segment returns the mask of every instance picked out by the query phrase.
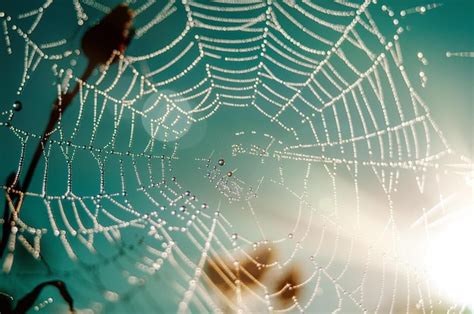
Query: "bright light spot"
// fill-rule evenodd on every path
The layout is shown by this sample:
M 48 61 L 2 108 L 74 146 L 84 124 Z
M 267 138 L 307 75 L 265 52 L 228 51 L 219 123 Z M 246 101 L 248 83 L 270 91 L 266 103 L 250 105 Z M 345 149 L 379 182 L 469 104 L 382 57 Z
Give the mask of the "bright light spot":
M 187 101 L 179 97 L 174 95 L 176 92 L 169 90 L 163 90 L 156 93 L 152 94 L 146 101 L 142 111 L 146 115 L 142 117 L 142 123 L 147 133 L 153 138 L 162 142 L 172 142 L 177 140 L 186 134 L 192 126 L 192 115 L 189 113 L 191 108 Z
M 449 221 L 443 229 L 432 237 L 431 242 L 428 248 L 428 255 L 427 262 L 428 270 L 433 280 L 439 289 L 441 293 L 453 301 L 471 307 L 474 305 L 474 252 L 473 248 L 474 232 L 474 217 L 472 209 L 465 211 L 454 219 Z

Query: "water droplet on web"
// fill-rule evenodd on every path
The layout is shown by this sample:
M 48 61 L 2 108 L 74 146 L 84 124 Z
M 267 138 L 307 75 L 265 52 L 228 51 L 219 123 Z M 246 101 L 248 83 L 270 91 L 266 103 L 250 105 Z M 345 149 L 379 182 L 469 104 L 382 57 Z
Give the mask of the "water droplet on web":
M 232 173 L 234 172 L 230 171 L 228 172 L 227 173 L 227 177 L 230 177 L 234 174 Z
M 22 104 L 21 102 L 17 100 L 17 101 L 14 102 L 12 108 L 13 106 L 13 110 L 17 111 L 21 111 L 22 109 Z
M 128 278 L 128 282 L 130 285 L 134 285 L 137 284 L 138 280 L 138 278 L 134 276 L 129 276 Z
M 225 164 L 225 160 L 223 159 L 219 159 L 218 162 L 219 165 L 222 166 Z
M 111 302 L 115 302 L 119 299 L 119 295 L 115 292 L 111 291 L 105 291 L 104 294 L 104 298 Z

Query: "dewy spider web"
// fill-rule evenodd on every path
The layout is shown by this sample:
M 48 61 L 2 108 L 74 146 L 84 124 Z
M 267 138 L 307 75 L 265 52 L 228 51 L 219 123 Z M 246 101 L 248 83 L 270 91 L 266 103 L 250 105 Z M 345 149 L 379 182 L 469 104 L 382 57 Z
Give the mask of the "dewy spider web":
M 115 65 L 105 66 L 88 83 L 78 80 L 82 60 L 74 38 L 113 6 L 107 3 L 81 0 L 68 7 L 49 0 L 35 9 L 0 8 L 5 50 L 20 76 L 16 97 L 21 100 L 31 90 L 35 104 L 23 101 L 24 113 L 34 106 L 43 107 L 77 81 L 81 84 L 78 98 L 60 121 L 44 150 L 43 164 L 18 213 L 3 264 L 2 283 L 21 294 L 42 278 L 63 278 L 80 309 L 86 311 L 238 311 L 375 312 L 447 309 L 463 312 L 465 304 L 439 303 L 438 287 L 433 286 L 414 253 L 410 239 L 429 239 L 430 221 L 425 211 L 451 193 L 445 178 L 459 178 L 471 161 L 453 152 L 409 78 L 399 40 L 405 30 L 390 7 L 373 1 L 356 2 L 341 0 L 325 3 L 302 1 L 192 1 L 157 3 L 153 1 L 134 2 L 136 35 L 131 48 Z M 6 108 L 2 99 L 2 135 L 11 146 L 11 163 L 20 175 L 41 135 L 35 130 L 39 121 L 25 125 L 19 113 Z M 184 144 L 205 123 L 227 137 L 221 146 Z M 54 12 L 65 14 L 59 35 L 41 37 L 55 25 Z M 204 142 L 221 144 L 220 135 L 208 132 Z M 32 266 L 30 258 L 20 254 L 26 250 L 46 266 Z M 273 251 L 264 263 L 255 254 L 261 250 Z M 52 311 L 49 298 L 35 308 Z M 8 196 L 22 193 L 3 185 Z M 438 199 L 422 200 L 435 191 Z M 421 215 L 423 223 L 411 226 Z M 406 193 L 416 193 L 411 202 Z

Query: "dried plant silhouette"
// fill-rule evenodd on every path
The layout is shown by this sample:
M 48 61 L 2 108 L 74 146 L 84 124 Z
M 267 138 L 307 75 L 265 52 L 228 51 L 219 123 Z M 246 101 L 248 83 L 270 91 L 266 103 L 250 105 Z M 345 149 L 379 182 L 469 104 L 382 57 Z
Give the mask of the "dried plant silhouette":
M 242 258 L 237 258 L 233 261 L 229 261 L 218 255 L 208 258 L 204 269 L 207 276 L 214 286 L 225 296 L 230 299 L 235 295 L 237 282 L 247 289 L 254 289 L 257 284 L 263 281 L 269 281 L 274 287 L 274 294 L 278 303 L 273 309 L 285 309 L 291 306 L 302 293 L 302 289 L 299 285 L 302 281 L 302 276 L 297 266 L 293 265 L 283 276 L 280 272 L 274 276 L 269 274 L 272 264 L 276 261 L 277 251 L 275 247 L 267 245 L 245 254 Z M 268 274 L 266 278 L 263 277 Z
M 47 286 L 52 286 L 56 287 L 59 291 L 63 299 L 65 300 L 69 307 L 70 312 L 75 313 L 73 302 L 73 300 L 64 282 L 57 280 L 53 281 L 49 281 L 39 284 L 30 292 L 18 301 L 15 307 L 13 307 L 14 298 L 9 295 L 0 292 L 0 313 L 5 314 L 22 314 L 32 308 L 36 300 L 40 294 L 43 289 Z
M 206 261 L 205 272 L 213 284 L 226 295 L 230 295 L 234 293 L 234 289 L 236 285 L 236 281 L 239 280 L 241 284 L 250 288 L 259 282 L 269 269 L 267 266 L 275 261 L 276 253 L 273 247 L 269 246 L 264 246 L 237 260 L 238 264 L 224 260 L 218 256 L 211 257 Z
M 79 91 L 82 82 L 86 82 L 96 68 L 101 65 L 115 63 L 118 59 L 118 55 L 124 53 L 134 35 L 132 24 L 134 13 L 126 4 L 121 4 L 116 7 L 97 24 L 86 31 L 81 42 L 81 47 L 88 60 L 87 66 L 79 81 L 71 91 L 61 94 L 55 101 L 46 127 L 28 168 L 22 184 L 19 183 L 20 174 L 11 173 L 7 179 L 6 201 L 3 216 L 2 237 L 0 243 L 0 259 L 2 258 L 7 247 L 12 229 L 19 214 L 23 198 L 23 194 L 27 192 L 45 146 L 61 116 L 70 105 Z M 8 308 L 5 302 L 9 299 L 4 294 L 1 300 L 1 313 L 24 313 L 31 308 L 38 295 L 45 286 L 50 285 L 57 287 L 63 297 L 69 305 L 71 311 L 73 311 L 73 301 L 62 281 L 48 281 L 40 284 L 22 299 L 18 303 L 15 309 Z M 16 101 L 13 107 L 15 111 L 21 110 L 21 103 Z
M 300 272 L 296 266 L 294 266 L 277 282 L 276 289 L 277 297 L 280 302 L 281 308 L 286 308 L 292 304 L 294 299 L 299 297 L 302 289 L 298 286 L 302 281 Z
M 39 162 L 46 143 L 54 130 L 56 124 L 79 91 L 81 82 L 86 82 L 97 66 L 114 62 L 117 60 L 117 56 L 116 51 L 122 54 L 128 46 L 134 34 L 132 27 L 132 21 L 135 13 L 125 4 L 121 4 L 116 7 L 96 25 L 92 27 L 84 34 L 81 44 L 84 53 L 88 60 L 87 66 L 78 83 L 77 82 L 72 91 L 63 94 L 55 100 L 48 123 L 43 133 L 41 140 L 36 149 L 29 167 L 27 170 L 22 186 L 17 181 L 18 179 L 8 182 L 7 186 L 9 186 L 12 193 L 9 193 L 13 200 L 13 193 L 23 193 L 27 191 Z M 4 230 L 0 244 L 0 258 L 3 256 L 8 240 Z M 11 226 L 5 227 L 11 225 L 12 214 L 9 219 L 4 220 L 4 229 L 11 229 Z M 13 207 L 19 215 L 18 200 Z M 8 203 L 5 208 L 7 211 L 9 207 Z
M 116 51 L 123 53 L 128 46 L 134 33 L 131 27 L 132 20 L 134 15 L 133 11 L 129 9 L 126 4 L 120 4 L 107 15 L 96 25 L 90 28 L 84 35 L 82 39 L 81 46 L 84 53 L 88 60 L 87 66 L 80 79 L 81 82 L 86 82 L 97 66 L 117 61 L 117 56 Z M 47 125 L 41 141 L 37 147 L 30 166 L 27 171 L 23 184 L 21 188 L 23 192 L 27 191 L 42 153 L 44 146 L 51 135 L 61 115 L 68 108 L 72 101 L 79 91 L 80 87 L 80 83 L 78 81 L 72 91 L 61 95 L 55 102 Z

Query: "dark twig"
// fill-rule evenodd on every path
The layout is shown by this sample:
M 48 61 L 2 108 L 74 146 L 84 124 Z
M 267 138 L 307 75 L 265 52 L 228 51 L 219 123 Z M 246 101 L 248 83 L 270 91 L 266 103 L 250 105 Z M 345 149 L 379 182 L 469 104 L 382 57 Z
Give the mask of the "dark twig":
M 64 282 L 59 280 L 52 280 L 54 281 L 49 281 L 39 284 L 30 292 L 20 299 L 13 309 L 13 304 L 14 298 L 7 294 L 0 292 L 0 313 L 5 314 L 23 314 L 27 311 L 32 308 L 36 300 L 43 289 L 47 286 L 52 286 L 56 287 L 59 291 L 62 297 L 68 305 L 71 313 L 75 313 L 73 302 L 74 302 Z
M 116 62 L 116 51 L 123 54 L 134 34 L 131 24 L 134 14 L 125 3 L 116 7 L 97 24 L 89 29 L 84 35 L 81 43 L 82 49 L 88 60 L 87 67 L 71 92 L 63 94 L 55 100 L 48 122 L 28 168 L 22 186 L 15 187 L 15 173 L 10 174 L 7 180 L 7 196 L 11 199 L 6 201 L 3 217 L 2 237 L 0 241 L 0 259 L 2 258 L 10 238 L 14 214 L 10 210 L 11 202 L 13 202 L 14 209 L 19 215 L 21 195 L 28 190 L 45 146 L 61 116 L 70 105 L 80 89 L 81 82 L 86 82 L 98 65 Z M 0 313 L 15 314 L 26 313 L 32 306 L 44 287 L 49 285 L 54 286 L 58 289 L 64 300 L 68 303 L 70 311 L 74 313 L 73 300 L 66 287 L 65 283 L 61 281 L 47 281 L 38 285 L 18 302 L 16 307 L 12 309 L 13 298 L 6 294 L 0 292 Z M 18 190 L 13 194 L 10 189 Z M 49 272 L 49 266 L 46 264 Z
M 81 46 L 88 60 L 87 66 L 79 81 L 86 82 L 98 65 L 116 61 L 114 54 L 115 50 L 123 53 L 130 42 L 134 32 L 130 31 L 133 14 L 126 4 L 121 4 L 114 9 L 97 24 L 88 30 L 83 36 Z M 69 106 L 74 98 L 80 90 L 80 84 L 78 81 L 72 91 L 63 95 L 55 101 L 49 120 L 40 142 L 37 147 L 32 160 L 25 177 L 22 187 L 22 191 L 27 191 L 32 179 L 45 145 L 52 133 L 56 124 L 61 116 Z
M 81 44 L 84 53 L 88 59 L 88 63 L 86 68 L 79 81 L 84 83 L 90 77 L 94 70 L 99 65 L 117 61 L 115 52 L 123 53 L 128 46 L 134 34 L 131 24 L 134 14 L 126 4 L 120 4 L 107 15 L 96 25 L 90 28 L 83 36 Z M 80 89 L 80 84 L 78 81 L 72 91 L 61 95 L 54 103 L 48 123 L 33 156 L 32 160 L 27 170 L 23 183 L 19 188 L 23 193 L 28 190 L 45 146 L 55 127 L 61 116 L 70 105 Z M 6 217 L 9 205 L 7 201 L 4 213 L 4 221 L 2 234 L 2 238 L 0 242 L 0 259 L 2 258 L 10 235 L 13 212 L 8 218 Z M 16 209 L 18 205 L 18 198 L 14 205 Z M 9 187 L 13 183 L 7 183 Z M 17 214 L 21 210 L 18 207 Z

